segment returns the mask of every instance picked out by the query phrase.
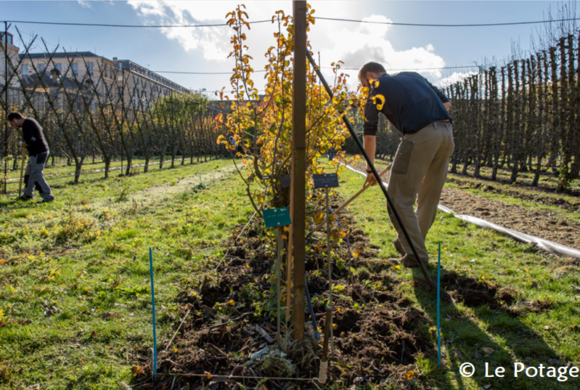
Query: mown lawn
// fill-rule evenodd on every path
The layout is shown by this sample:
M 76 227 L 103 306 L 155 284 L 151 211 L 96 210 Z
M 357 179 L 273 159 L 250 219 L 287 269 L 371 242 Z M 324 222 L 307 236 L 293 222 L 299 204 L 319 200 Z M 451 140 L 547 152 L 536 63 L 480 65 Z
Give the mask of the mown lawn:
M 244 189 L 228 159 L 129 177 L 105 179 L 86 179 L 78 186 L 63 182 L 55 186 L 56 202 L 42 205 L 25 204 L 2 200 L 0 204 L 0 311 L 0 388 L 13 389 L 38 384 L 43 388 L 97 389 L 120 388 L 120 383 L 135 384 L 131 369 L 152 352 L 151 313 L 148 248 L 153 246 L 159 349 L 164 349 L 178 319 L 175 298 L 185 283 L 214 265 L 207 260 L 224 253 L 223 241 L 253 214 Z M 434 261 L 438 242 L 442 243 L 443 274 L 453 270 L 463 276 L 509 288 L 517 298 L 510 308 L 521 315 L 508 314 L 506 310 L 483 306 L 471 308 L 459 303 L 442 305 L 443 368 L 438 370 L 435 357 L 418 359 L 419 368 L 436 389 L 578 389 L 578 379 L 559 382 L 553 378 L 514 378 L 510 369 L 515 361 L 530 365 L 559 366 L 578 361 L 580 356 L 580 337 L 578 299 L 574 286 L 580 286 L 580 268 L 566 259 L 552 256 L 441 213 L 428 236 L 428 247 Z M 350 208 L 358 224 L 379 248 L 385 259 L 397 255 L 393 247 L 394 231 L 388 219 L 380 189 L 375 187 L 365 193 Z M 394 266 L 391 271 L 407 281 L 396 288 L 436 322 L 436 302 L 433 294 L 412 281 L 413 271 Z M 349 171 L 342 173 L 339 194 L 345 199 L 361 187 L 364 179 Z M 506 378 L 485 378 L 484 363 L 506 366 Z M 477 373 L 471 378 L 461 378 L 457 369 L 464 362 L 474 363 Z M 550 302 L 549 308 L 535 312 L 529 310 L 538 301 Z M 431 277 L 436 277 L 435 266 L 430 266 Z
M 155 272 L 159 349 L 167 343 L 172 324 L 176 321 L 174 299 L 181 283 L 197 271 L 207 257 L 219 255 L 223 250 L 219 244 L 235 226 L 246 221 L 250 209 L 229 160 L 220 160 L 198 165 L 179 167 L 132 177 L 87 181 L 76 186 L 68 185 L 55 189 L 57 201 L 42 205 L 2 201 L 0 219 L 0 311 L 0 388 L 21 388 L 39 383 L 42 388 L 118 388 L 121 382 L 132 383 L 131 369 L 139 354 L 146 358 L 152 345 L 151 306 L 148 248 L 153 247 Z

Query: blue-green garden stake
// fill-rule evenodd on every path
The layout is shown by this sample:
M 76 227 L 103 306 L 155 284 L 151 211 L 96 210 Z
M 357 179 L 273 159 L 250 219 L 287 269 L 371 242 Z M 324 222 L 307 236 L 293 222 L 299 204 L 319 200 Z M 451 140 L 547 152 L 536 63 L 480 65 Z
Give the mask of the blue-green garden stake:
M 153 265 L 152 250 L 150 246 L 149 250 L 150 268 L 151 289 L 152 301 L 152 308 L 153 330 L 153 378 L 156 382 L 157 364 L 156 331 L 155 303 L 154 292 L 154 284 Z
M 439 242 L 438 253 L 438 257 L 437 280 L 437 333 L 438 355 L 438 366 L 441 367 L 441 350 L 440 327 L 440 280 L 441 258 L 441 242 Z

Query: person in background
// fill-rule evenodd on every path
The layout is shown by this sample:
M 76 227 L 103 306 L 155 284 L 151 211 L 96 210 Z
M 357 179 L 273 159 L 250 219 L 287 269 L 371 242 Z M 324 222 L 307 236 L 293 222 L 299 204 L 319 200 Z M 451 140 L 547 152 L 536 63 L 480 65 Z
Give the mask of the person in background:
M 6 120 L 16 128 L 22 128 L 23 144 L 27 149 L 29 156 L 24 178 L 25 189 L 23 195 L 19 197 L 19 200 L 26 201 L 33 199 L 34 193 L 33 193 L 35 187 L 38 191 L 42 199 L 39 203 L 51 202 L 55 199 L 49 186 L 44 178 L 43 174 L 44 166 L 48 160 L 49 150 L 42 128 L 37 121 L 31 118 L 26 118 L 18 112 L 10 112 Z
M 388 185 L 388 191 L 422 262 L 427 265 L 429 259 L 425 241 L 428 231 L 435 219 L 440 196 L 447 176 L 449 159 L 454 150 L 454 144 L 451 117 L 448 112 L 451 106 L 449 99 L 422 76 L 414 72 L 403 72 L 393 76 L 387 74 L 383 66 L 375 62 L 369 62 L 361 67 L 358 77 L 363 86 L 369 88 L 369 97 L 364 110 L 364 146 L 373 164 L 376 150 L 376 137 L 379 113 L 383 114 L 404 135 L 395 156 Z M 402 257 L 398 262 L 409 268 L 418 267 L 418 263 L 390 208 L 389 216 L 399 235 L 393 244 Z M 367 179 L 365 185 L 373 185 L 378 182 L 367 165 Z M 415 200 L 418 205 L 415 213 L 414 209 Z

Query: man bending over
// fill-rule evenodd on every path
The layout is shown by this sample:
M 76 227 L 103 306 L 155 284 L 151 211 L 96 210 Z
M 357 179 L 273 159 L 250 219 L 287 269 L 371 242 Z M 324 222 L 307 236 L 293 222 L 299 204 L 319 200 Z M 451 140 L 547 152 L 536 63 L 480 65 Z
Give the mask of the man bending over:
M 454 145 L 451 118 L 448 111 L 451 106 L 449 99 L 440 91 L 419 74 L 414 72 L 403 72 L 393 76 L 387 74 L 383 66 L 375 62 L 369 62 L 360 69 L 358 77 L 363 86 L 369 88 L 369 98 L 364 111 L 364 146 L 373 164 L 375 155 L 377 126 L 380 112 L 402 133 L 403 137 L 395 156 L 388 185 L 388 191 L 421 260 L 427 265 L 429 259 L 425 244 L 426 235 L 435 219 L 440 196 L 446 179 L 450 157 L 454 150 Z M 407 267 L 418 267 L 418 263 L 390 208 L 389 215 L 398 233 L 398 237 L 393 244 L 402 257 L 401 262 Z M 378 182 L 367 165 L 367 179 L 365 184 L 372 185 Z M 413 208 L 416 200 L 418 204 L 416 214 Z

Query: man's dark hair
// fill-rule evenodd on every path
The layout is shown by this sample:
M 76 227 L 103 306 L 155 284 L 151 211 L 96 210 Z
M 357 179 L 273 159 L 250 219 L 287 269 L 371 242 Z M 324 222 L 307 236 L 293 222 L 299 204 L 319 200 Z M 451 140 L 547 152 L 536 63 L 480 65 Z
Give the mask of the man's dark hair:
M 17 112 L 11 112 L 10 114 L 9 112 L 7 119 L 8 121 L 12 121 L 16 119 L 24 119 L 23 115 L 21 113 Z
M 379 73 L 386 73 L 386 71 L 384 67 L 380 64 L 376 62 L 368 62 L 361 67 L 358 75 L 359 81 L 362 81 L 362 77 L 368 72 Z

